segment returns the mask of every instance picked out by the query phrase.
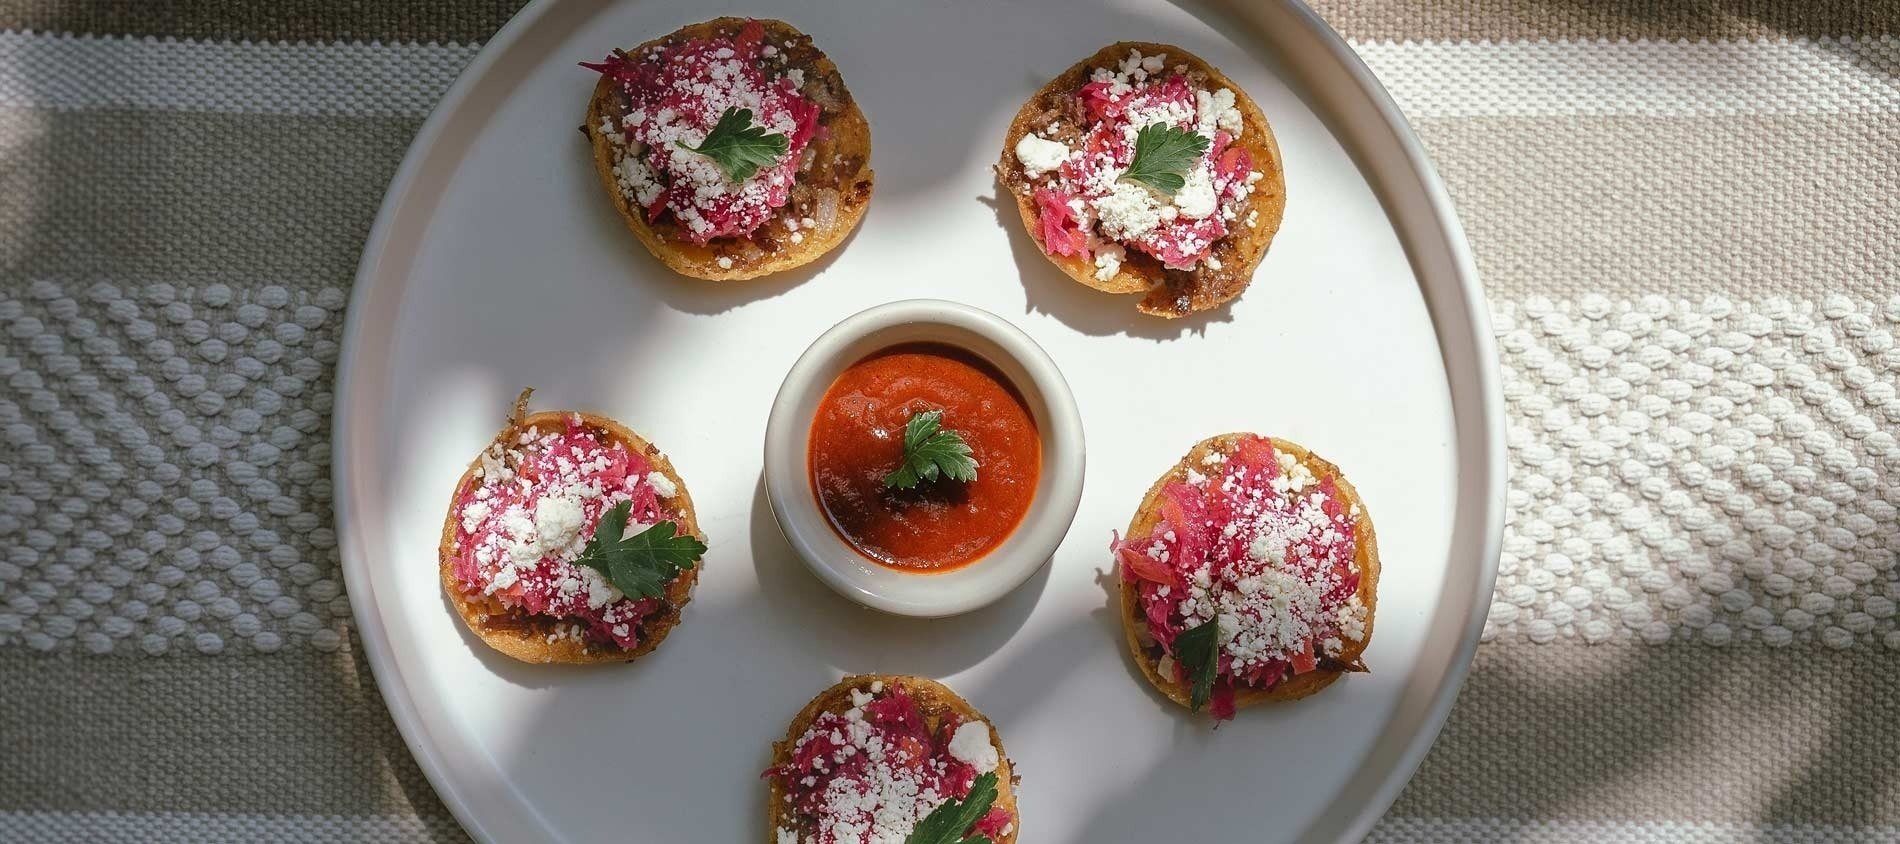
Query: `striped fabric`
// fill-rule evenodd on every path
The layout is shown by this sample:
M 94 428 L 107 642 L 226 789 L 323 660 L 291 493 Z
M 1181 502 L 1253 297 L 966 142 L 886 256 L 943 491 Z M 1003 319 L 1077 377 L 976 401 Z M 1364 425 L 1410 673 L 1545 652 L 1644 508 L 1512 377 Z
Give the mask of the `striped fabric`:
M 1900 840 L 1900 157 L 1900 1 L 1453 0 L 1443 3 L 1335 0 L 1319 5 L 1394 93 L 1438 163 L 1464 218 L 1492 304 L 1509 414 L 1510 509 L 1499 581 L 1475 667 L 1437 745 L 1371 839 L 1380 842 L 1847 842 Z M 0 534 L 0 842 L 464 840 L 396 735 L 352 638 L 330 521 L 329 381 L 356 261 L 386 183 L 426 112 L 516 2 L 405 0 L 377 4 L 0 0 Z

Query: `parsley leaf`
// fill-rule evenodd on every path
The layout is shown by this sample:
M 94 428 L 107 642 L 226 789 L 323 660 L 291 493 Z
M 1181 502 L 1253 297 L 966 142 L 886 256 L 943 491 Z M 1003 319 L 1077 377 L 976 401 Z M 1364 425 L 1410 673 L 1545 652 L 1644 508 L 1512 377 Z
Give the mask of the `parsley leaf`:
M 941 429 L 942 410 L 933 410 L 913 415 L 906 425 L 903 463 L 884 478 L 885 488 L 910 489 L 925 481 L 935 481 L 941 476 L 963 482 L 971 482 L 977 479 L 978 462 L 972 457 L 972 450 L 958 433 Z
M 679 147 L 710 157 L 734 183 L 750 178 L 760 167 L 772 164 L 789 150 L 789 140 L 785 134 L 769 133 L 765 128 L 752 125 L 753 114 L 750 109 L 729 107 L 724 111 L 711 131 L 697 148 L 688 145 L 683 141 L 675 141 Z
M 574 562 L 600 571 L 617 588 L 627 595 L 656 599 L 664 598 L 665 586 L 682 572 L 691 568 L 706 550 L 706 546 L 692 535 L 678 535 L 676 523 L 664 520 L 632 536 L 624 536 L 631 509 L 631 501 L 623 501 L 602 514 L 592 538 Z
M 1171 196 L 1185 185 L 1185 173 L 1192 168 L 1207 151 L 1211 140 L 1205 136 L 1160 123 L 1144 126 L 1137 134 L 1134 155 L 1128 168 L 1121 179 L 1140 183 Z
M 991 839 L 983 835 L 965 837 L 965 833 L 988 813 L 997 796 L 997 774 L 989 771 L 975 779 L 966 797 L 961 800 L 951 799 L 938 806 L 917 825 L 906 839 L 904 844 L 992 844 Z
M 1173 644 L 1176 659 L 1188 670 L 1191 682 L 1190 711 L 1200 711 L 1209 701 L 1218 669 L 1219 641 L 1217 620 L 1210 620 L 1177 634 Z

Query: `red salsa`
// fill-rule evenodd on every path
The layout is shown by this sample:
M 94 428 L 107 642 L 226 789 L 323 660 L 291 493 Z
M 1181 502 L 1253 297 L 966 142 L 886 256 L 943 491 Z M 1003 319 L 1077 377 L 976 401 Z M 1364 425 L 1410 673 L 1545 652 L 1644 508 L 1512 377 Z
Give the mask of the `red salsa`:
M 851 364 L 829 387 L 813 418 L 808 449 L 812 490 L 836 533 L 867 558 L 888 566 L 909 571 L 947 571 L 974 561 L 994 549 L 1012 533 L 1030 507 L 1037 486 L 1041 460 L 1039 434 L 1022 396 L 994 366 L 966 350 L 939 344 L 908 344 L 891 347 Z M 941 410 L 943 430 L 956 432 L 971 449 L 978 466 L 976 480 L 965 482 L 943 477 L 906 489 L 887 488 L 885 478 L 903 462 L 905 428 L 912 415 Z

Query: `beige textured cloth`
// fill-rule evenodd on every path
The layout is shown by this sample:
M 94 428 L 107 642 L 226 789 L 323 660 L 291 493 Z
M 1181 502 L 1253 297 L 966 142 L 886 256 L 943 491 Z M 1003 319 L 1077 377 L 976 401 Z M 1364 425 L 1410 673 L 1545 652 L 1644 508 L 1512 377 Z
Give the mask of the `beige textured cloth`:
M 1900 2 L 1466 0 L 1432 3 L 1330 1 L 1320 7 L 1394 92 L 1437 162 L 1460 209 L 1492 302 L 1510 414 L 1511 506 L 1497 595 L 1476 664 L 1438 743 L 1372 838 L 1381 841 L 1900 841 L 1900 444 Z M 330 523 L 329 381 L 354 265 L 387 181 L 430 105 L 516 3 L 406 0 L 377 4 L 0 0 L 0 559 L 0 841 L 462 840 L 392 726 L 352 640 Z

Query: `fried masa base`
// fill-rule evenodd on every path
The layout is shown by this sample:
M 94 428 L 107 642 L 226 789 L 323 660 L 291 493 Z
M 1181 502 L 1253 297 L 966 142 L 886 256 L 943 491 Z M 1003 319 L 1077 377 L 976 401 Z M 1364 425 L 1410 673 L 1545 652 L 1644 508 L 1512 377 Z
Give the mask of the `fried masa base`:
M 995 844 L 1016 844 L 1022 824 L 1014 791 L 1019 779 L 994 725 L 969 703 L 943 684 L 925 678 L 907 675 L 865 674 L 849 676 L 815 696 L 797 715 L 788 727 L 784 739 L 773 743 L 772 767 L 790 763 L 797 742 L 822 712 L 828 711 L 841 714 L 852 707 L 851 693 L 854 689 L 868 691 L 873 682 L 882 682 L 886 688 L 900 684 L 907 689 L 924 714 L 929 729 L 935 733 L 947 713 L 955 712 L 965 721 L 980 721 L 990 726 L 992 742 L 998 751 L 997 797 L 993 807 L 1005 808 L 1015 820 L 1009 833 L 995 840 Z M 766 844 L 777 844 L 776 832 L 780 827 L 798 829 L 797 823 L 787 808 L 787 794 L 774 777 L 767 777 L 768 787 L 767 824 L 765 835 Z
M 642 620 L 640 641 L 634 649 L 622 649 L 571 636 L 549 637 L 573 622 L 505 607 L 497 599 L 465 593 L 452 568 L 458 547 L 456 506 L 465 490 L 474 483 L 482 461 L 478 454 L 457 483 L 445 520 L 439 547 L 439 574 L 445 595 L 469 630 L 493 649 L 521 661 L 531 663 L 595 664 L 631 661 L 656 649 L 680 622 L 683 608 L 689 601 L 704 561 L 686 570 L 667 585 L 663 608 Z M 691 534 L 704 541 L 687 487 L 665 455 L 658 448 L 623 425 L 605 417 L 572 411 L 540 411 L 528 415 L 525 410 L 530 391 L 521 393 L 507 424 L 494 441 L 512 444 L 518 432 L 530 427 L 564 427 L 570 417 L 579 416 L 583 425 L 602 433 L 606 442 L 619 442 L 631 453 L 642 454 L 650 465 L 673 483 L 678 493 L 664 502 L 678 514 L 676 521 L 680 535 Z
M 788 270 L 816 260 L 843 241 L 861 220 L 873 191 L 874 175 L 870 167 L 871 141 L 868 123 L 853 99 L 833 62 L 813 45 L 810 37 L 781 21 L 760 19 L 767 42 L 780 50 L 788 66 L 804 69 L 806 82 L 800 92 L 820 106 L 820 131 L 803 152 L 789 200 L 749 236 L 716 238 L 704 245 L 694 243 L 670 216 L 653 222 L 621 191 L 614 170 L 618 148 L 601 132 L 602 119 L 612 116 L 615 126 L 625 111 L 624 95 L 614 81 L 604 76 L 596 84 L 581 128 L 591 141 L 595 167 L 605 189 L 629 229 L 653 255 L 676 272 L 695 278 L 720 281 L 749 279 Z M 654 47 L 713 37 L 733 37 L 750 19 L 724 17 L 688 26 L 627 51 L 634 54 Z M 828 193 L 837 206 L 835 216 L 827 224 L 818 211 Z M 786 221 L 800 222 L 800 241 L 794 244 Z M 819 224 L 807 228 L 800 221 L 809 217 Z
M 1165 53 L 1168 66 L 1184 65 L 1205 77 L 1208 89 L 1228 88 L 1235 93 L 1235 106 L 1243 116 L 1244 130 L 1234 143 L 1249 152 L 1256 170 L 1263 175 L 1226 235 L 1214 245 L 1211 255 L 1220 261 L 1220 270 L 1212 269 L 1204 262 L 1192 270 L 1169 270 L 1151 256 L 1129 249 L 1117 275 L 1098 280 L 1094 263 L 1086 258 L 1043 253 L 1054 265 L 1079 283 L 1110 293 L 1147 293 L 1137 307 L 1143 313 L 1171 319 L 1219 307 L 1240 295 L 1250 283 L 1283 219 L 1285 204 L 1283 161 L 1273 133 L 1259 107 L 1238 85 L 1203 60 L 1180 47 L 1148 42 L 1117 42 L 1074 65 L 1036 92 L 1023 106 L 1011 124 L 996 171 L 1001 185 L 1014 199 L 1029 234 L 1041 246 L 1040 213 L 1029 190 L 1034 186 L 1013 152 L 1023 136 L 1057 121 L 1070 126 L 1088 125 L 1073 94 L 1087 82 L 1090 68 L 1115 66 L 1133 50 L 1147 56 Z M 1251 214 L 1255 225 L 1246 225 Z
M 1358 642 L 1347 642 L 1339 655 L 1325 659 L 1312 671 L 1292 676 L 1268 690 L 1235 687 L 1235 707 L 1242 708 L 1272 701 L 1296 700 L 1319 692 L 1347 672 L 1366 670 L 1360 657 L 1372 638 L 1380 564 L 1371 517 L 1358 493 L 1337 467 L 1292 441 L 1267 437 L 1276 453 L 1289 454 L 1308 468 L 1317 480 L 1333 478 L 1343 507 L 1358 507 L 1355 562 L 1362 575 L 1356 594 L 1366 607 L 1365 635 Z M 1143 644 L 1146 622 L 1137 584 L 1119 575 L 1120 607 L 1126 640 L 1135 661 L 1149 681 L 1168 698 L 1185 707 L 1190 705 L 1190 686 L 1162 676 L 1158 667 L 1162 652 L 1158 644 Z M 1149 536 L 1161 518 L 1162 489 L 1171 481 L 1186 482 L 1188 467 L 1197 466 L 1212 451 L 1228 456 L 1247 433 L 1228 433 L 1203 440 L 1152 485 L 1129 524 L 1125 537 Z

